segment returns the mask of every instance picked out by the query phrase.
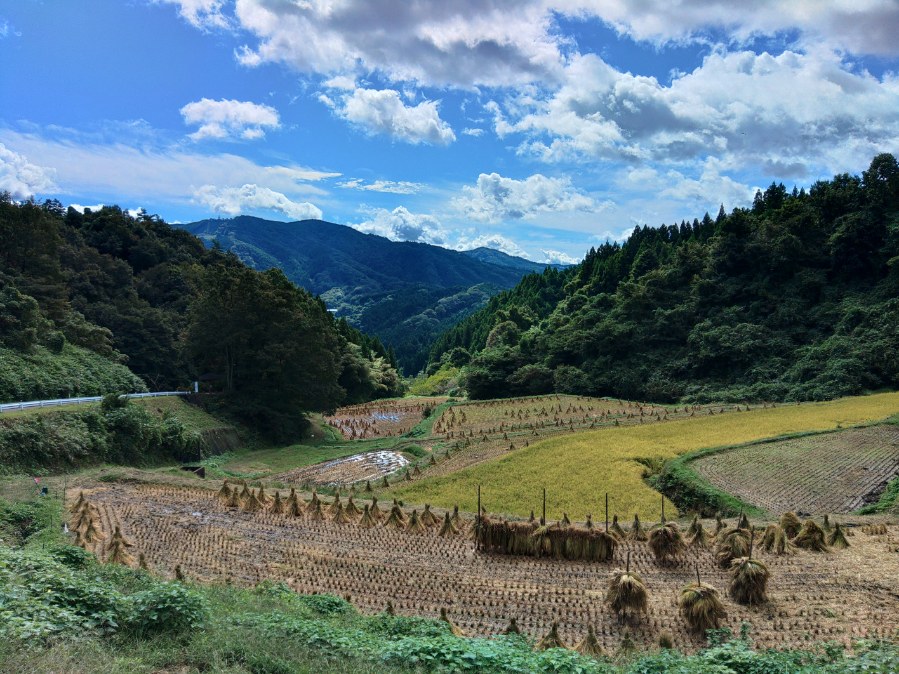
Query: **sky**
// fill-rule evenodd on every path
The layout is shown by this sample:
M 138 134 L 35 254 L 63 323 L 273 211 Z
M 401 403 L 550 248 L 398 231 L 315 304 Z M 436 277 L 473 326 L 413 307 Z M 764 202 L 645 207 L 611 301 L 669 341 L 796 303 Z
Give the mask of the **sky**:
M 776 182 L 802 187 L 843 172 L 858 174 L 881 152 L 899 153 L 899 0 L 811 0 L 735 2 L 723 0 L 0 0 L 0 188 L 17 198 L 54 198 L 78 208 L 114 203 L 128 210 L 144 209 L 172 223 L 245 214 L 286 221 L 320 218 L 379 235 L 461 249 L 486 246 L 539 261 L 575 262 L 599 242 L 625 239 L 635 226 L 670 224 L 750 204 L 755 191 Z

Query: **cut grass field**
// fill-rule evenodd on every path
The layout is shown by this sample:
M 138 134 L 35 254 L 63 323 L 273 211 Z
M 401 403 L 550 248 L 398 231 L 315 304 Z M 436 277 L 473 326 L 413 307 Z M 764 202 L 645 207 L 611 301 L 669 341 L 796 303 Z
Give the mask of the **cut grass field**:
M 786 405 L 723 415 L 713 415 L 644 426 L 609 428 L 550 439 L 510 452 L 507 456 L 446 475 L 398 485 L 390 490 L 391 496 L 415 503 L 430 503 L 444 508 L 458 504 L 463 510 L 476 511 L 478 484 L 482 490 L 483 504 L 490 513 L 523 516 L 540 509 L 542 489 L 547 488 L 547 517 L 554 520 L 566 513 L 580 520 L 588 513 L 601 515 L 605 493 L 609 494 L 611 512 L 630 518 L 635 513 L 648 520 L 658 520 L 661 514 L 661 495 L 644 483 L 645 462 L 656 464 L 685 453 L 707 448 L 728 446 L 790 434 L 859 425 L 887 418 L 899 412 L 899 393 L 883 393 L 869 396 L 846 398 L 827 402 Z M 678 510 L 666 499 L 666 514 L 675 515 Z

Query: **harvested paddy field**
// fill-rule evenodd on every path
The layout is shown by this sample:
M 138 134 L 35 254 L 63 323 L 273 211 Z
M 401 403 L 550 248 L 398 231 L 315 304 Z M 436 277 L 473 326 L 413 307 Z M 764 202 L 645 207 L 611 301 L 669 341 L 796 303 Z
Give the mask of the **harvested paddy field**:
M 400 453 L 388 450 L 378 450 L 332 460 L 287 472 L 277 476 L 277 480 L 288 483 L 336 486 L 379 479 L 397 471 L 408 465 L 409 461 Z
M 348 597 L 362 612 L 379 613 L 390 602 L 399 614 L 437 617 L 442 608 L 470 636 L 502 633 L 513 617 L 525 633 L 542 638 L 557 621 L 562 639 L 568 644 L 580 639 L 592 625 L 605 652 L 616 652 L 626 632 L 643 648 L 656 644 L 661 630 L 671 631 L 676 646 L 692 652 L 702 643 L 688 632 L 676 605 L 679 590 L 695 577 L 697 565 L 704 581 L 720 589 L 727 616 L 722 624 L 738 632 L 741 621 L 751 622 L 754 642 L 761 648 L 802 647 L 812 640 L 830 640 L 848 645 L 857 638 L 893 637 L 899 608 L 899 526 L 853 529 L 850 548 L 819 553 L 803 551 L 780 557 L 760 551 L 756 555 L 770 568 L 769 601 L 752 609 L 733 602 L 725 593 L 730 575 L 716 565 L 713 551 L 689 548 L 675 563 L 658 564 L 645 543 L 631 541 L 620 544 L 611 563 L 579 562 L 479 553 L 467 532 L 471 517 L 461 523 L 460 535 L 441 537 L 436 526 L 428 526 L 420 533 L 381 524 L 365 529 L 356 516 L 344 524 L 326 503 L 319 520 L 310 507 L 298 516 L 275 513 L 270 506 L 252 513 L 228 506 L 209 489 L 133 483 L 84 483 L 85 498 L 93 505 L 104 540 L 91 546 L 101 558 L 116 526 L 133 545 L 131 555 L 143 554 L 150 568 L 167 576 L 179 572 L 197 581 L 254 584 L 265 579 L 281 581 L 301 593 L 328 593 Z M 622 626 L 603 601 L 610 571 L 622 565 L 629 552 L 632 569 L 642 576 L 650 595 L 646 615 Z M 279 501 L 286 502 L 287 492 L 281 491 Z M 357 507 L 371 503 L 357 498 Z
M 802 437 L 775 442 L 766 442 L 737 447 L 701 456 L 687 464 L 716 488 L 736 496 L 745 502 L 762 508 L 770 513 L 778 513 L 792 510 L 816 515 L 851 512 L 875 501 L 890 480 L 899 475 L 899 425 L 886 424 Z
M 698 414 L 688 418 L 620 427 L 614 426 L 547 439 L 508 451 L 498 458 L 433 477 L 426 470 L 419 481 L 397 483 L 391 491 L 392 496 L 414 502 L 427 502 L 446 507 L 457 503 L 465 510 L 476 511 L 477 489 L 481 485 L 487 509 L 494 512 L 524 517 L 539 507 L 543 488 L 547 489 L 549 517 L 561 518 L 564 512 L 575 518 L 598 513 L 605 493 L 609 493 L 611 511 L 629 517 L 635 513 L 648 520 L 659 520 L 662 497 L 642 480 L 648 465 L 654 466 L 679 455 L 707 448 L 722 447 L 800 432 L 821 431 L 868 423 L 886 418 L 899 412 L 899 393 L 884 393 L 870 396 L 847 398 L 827 402 L 785 405 L 724 414 Z M 665 510 L 673 515 L 676 511 L 674 504 L 666 501 Z M 458 407 L 449 411 L 459 414 Z M 476 436 L 466 433 L 469 440 Z
M 388 400 L 380 400 L 367 403 L 339 408 L 333 416 L 325 417 L 325 422 L 345 438 L 351 440 L 357 440 L 398 436 L 408 432 L 422 420 L 425 410 L 430 410 L 449 399 L 445 398 L 412 398 Z

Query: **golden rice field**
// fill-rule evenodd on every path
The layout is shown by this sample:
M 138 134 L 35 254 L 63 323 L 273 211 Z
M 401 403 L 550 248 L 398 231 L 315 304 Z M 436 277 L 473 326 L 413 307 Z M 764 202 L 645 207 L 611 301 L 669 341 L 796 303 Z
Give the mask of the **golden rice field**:
M 660 460 L 701 449 L 739 444 L 788 434 L 852 426 L 880 420 L 899 413 L 899 393 L 894 392 L 815 403 L 792 404 L 743 412 L 692 418 L 651 425 L 600 429 L 537 442 L 499 458 L 449 474 L 398 485 L 390 490 L 391 496 L 410 502 L 449 507 L 457 504 L 465 511 L 476 511 L 478 484 L 482 491 L 482 503 L 490 513 L 526 516 L 533 510 L 539 514 L 543 487 L 547 489 L 547 518 L 556 519 L 566 513 L 573 519 L 583 519 L 588 512 L 601 517 L 605 493 L 609 494 L 611 512 L 630 519 L 636 512 L 645 520 L 658 520 L 661 514 L 661 495 L 643 482 L 644 467 L 638 459 Z M 678 513 L 673 504 L 666 500 L 666 515 Z

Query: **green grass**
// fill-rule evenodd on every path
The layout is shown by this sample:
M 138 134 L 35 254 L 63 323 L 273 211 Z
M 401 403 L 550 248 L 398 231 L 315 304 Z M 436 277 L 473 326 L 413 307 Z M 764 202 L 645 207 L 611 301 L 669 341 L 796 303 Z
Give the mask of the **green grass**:
M 208 413 L 199 407 L 188 402 L 181 396 L 168 396 L 153 398 L 133 399 L 131 402 L 144 408 L 149 412 L 158 416 L 169 414 L 175 416 L 186 426 L 191 430 L 200 431 L 232 427 L 232 424 L 223 421 Z
M 131 403 L 145 409 L 156 416 L 161 416 L 167 413 L 176 416 L 187 426 L 192 430 L 198 431 L 228 427 L 232 425 L 218 419 L 195 405 L 190 404 L 180 396 L 167 396 L 165 397 L 131 399 Z M 100 402 L 91 402 L 54 406 L 29 408 L 22 410 L 6 411 L 0 414 L 0 419 L 20 418 L 44 414 L 89 410 L 99 408 Z

